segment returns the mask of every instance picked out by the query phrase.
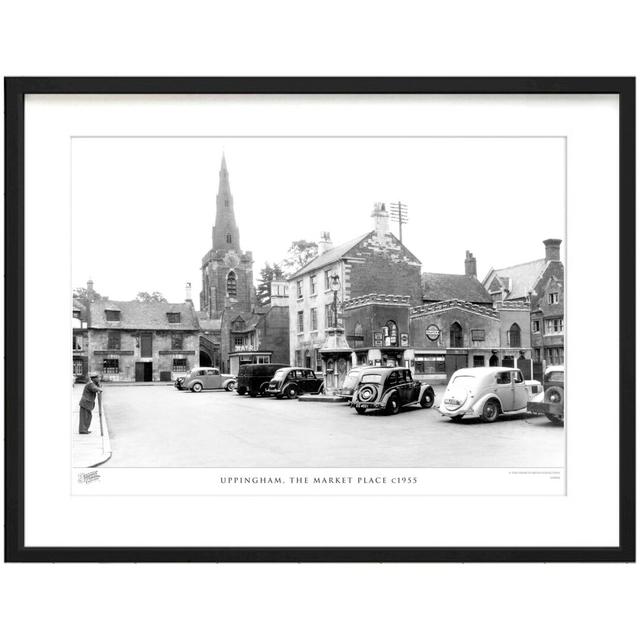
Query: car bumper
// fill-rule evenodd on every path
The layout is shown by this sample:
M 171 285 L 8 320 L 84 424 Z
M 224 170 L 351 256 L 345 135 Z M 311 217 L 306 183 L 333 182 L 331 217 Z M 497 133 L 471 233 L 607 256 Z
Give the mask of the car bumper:
M 349 403 L 351 407 L 365 409 L 383 409 L 384 405 L 378 402 L 371 402 L 353 401 Z
M 560 416 L 564 415 L 564 409 L 563 405 L 557 403 L 539 402 L 527 402 L 527 411 L 531 413 L 540 414 Z
M 269 396 L 278 396 L 282 395 L 282 391 L 279 389 L 266 389 L 265 393 Z
M 461 417 L 465 416 L 472 417 L 478 417 L 479 413 L 474 407 L 470 407 L 467 405 L 462 405 L 458 407 L 447 406 L 442 403 L 438 408 L 438 410 L 443 416 L 448 417 Z

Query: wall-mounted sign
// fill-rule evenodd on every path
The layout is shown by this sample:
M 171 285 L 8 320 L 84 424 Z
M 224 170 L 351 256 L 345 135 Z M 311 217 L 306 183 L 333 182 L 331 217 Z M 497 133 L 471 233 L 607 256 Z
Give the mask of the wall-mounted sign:
M 400 337 L 400 340 L 401 346 L 408 346 L 409 342 L 408 338 L 408 334 L 404 333 L 402 333 Z
M 484 341 L 485 339 L 485 330 L 483 329 L 471 329 L 471 337 L 472 341 Z
M 438 326 L 434 324 L 430 324 L 425 330 L 425 335 L 429 340 L 434 341 L 438 340 L 441 334 L 441 332 Z
M 374 332 L 374 346 L 378 347 L 383 345 L 383 336 L 382 332 Z

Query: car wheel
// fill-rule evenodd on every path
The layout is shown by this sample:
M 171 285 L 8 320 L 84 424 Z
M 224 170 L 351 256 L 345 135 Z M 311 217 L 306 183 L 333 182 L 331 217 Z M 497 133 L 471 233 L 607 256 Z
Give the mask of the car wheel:
M 548 420 L 554 425 L 559 426 L 563 426 L 564 422 L 563 416 L 559 416 L 551 414 L 545 414 Z
M 430 408 L 433 406 L 434 400 L 434 395 L 432 392 L 428 391 L 423 394 L 423 395 L 420 401 L 420 404 L 422 408 Z
M 203 387 L 201 383 L 197 382 L 196 383 L 195 382 L 191 388 L 191 391 L 197 393 L 201 392 Z
M 355 409 L 358 414 L 361 415 L 365 414 L 366 410 L 365 408 L 360 407 L 356 407 Z
M 238 387 L 237 386 L 236 391 L 239 395 L 244 395 L 246 392 L 246 388 L 244 387 Z M 251 395 L 251 393 L 248 394 Z
M 268 383 L 266 382 L 260 386 L 259 394 L 262 396 L 266 396 L 267 395 Z
M 390 415 L 397 415 L 400 409 L 400 404 L 398 396 L 394 394 L 388 399 L 386 406 L 386 413 Z
M 236 384 L 235 381 L 232 380 L 225 385 L 224 389 L 228 392 L 233 391 L 233 388 L 234 390 Z
M 485 404 L 482 410 L 481 418 L 483 422 L 490 423 L 495 421 L 499 414 L 499 407 L 498 403 L 494 400 L 488 400 Z
M 289 399 L 294 399 L 298 396 L 298 391 L 294 384 L 292 385 L 287 388 L 285 392 L 285 396 Z

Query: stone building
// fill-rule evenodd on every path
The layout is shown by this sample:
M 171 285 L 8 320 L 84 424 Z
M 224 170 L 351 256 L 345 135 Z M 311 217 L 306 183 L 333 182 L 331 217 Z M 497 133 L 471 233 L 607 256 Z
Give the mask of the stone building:
M 84 380 L 88 379 L 89 368 L 88 359 L 88 351 L 89 347 L 88 338 L 88 313 L 87 306 L 76 298 L 73 299 L 72 322 L 72 350 L 73 372 L 74 380 Z
M 530 323 L 532 355 L 534 363 L 534 376 L 541 380 L 542 373 L 548 364 L 564 364 L 564 267 L 560 253 L 561 239 L 548 239 L 543 241 L 545 248 L 544 258 L 500 269 L 490 269 L 483 283 L 495 303 L 519 301 L 529 303 L 531 310 Z
M 90 302 L 88 311 L 87 344 L 88 369 L 97 371 L 104 381 L 169 381 L 198 365 L 199 325 L 196 311 L 191 301 L 177 303 L 101 300 Z

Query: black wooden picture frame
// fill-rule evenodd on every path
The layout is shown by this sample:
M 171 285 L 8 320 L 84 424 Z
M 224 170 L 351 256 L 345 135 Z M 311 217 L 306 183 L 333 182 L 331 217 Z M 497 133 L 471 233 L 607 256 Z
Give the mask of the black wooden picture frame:
M 529 77 L 453 78 L 245 77 L 239 78 L 137 77 L 32 77 L 5 79 L 5 561 L 14 562 L 635 562 L 635 79 L 612 77 Z M 608 547 L 183 547 L 25 547 L 24 345 L 25 183 L 25 97 L 29 94 L 370 94 L 574 94 L 613 94 L 619 97 L 619 195 L 620 253 L 619 257 L 620 319 L 620 379 L 626 382 L 619 387 L 619 545 Z

